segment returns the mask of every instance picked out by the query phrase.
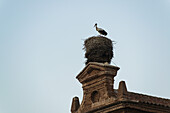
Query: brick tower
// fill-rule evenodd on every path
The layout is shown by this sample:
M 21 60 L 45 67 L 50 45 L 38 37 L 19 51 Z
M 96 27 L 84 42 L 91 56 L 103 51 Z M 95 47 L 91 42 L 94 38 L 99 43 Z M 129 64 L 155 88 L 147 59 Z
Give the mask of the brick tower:
M 81 84 L 82 82 L 83 92 L 83 98 L 82 103 L 80 107 L 78 112 L 83 113 L 88 112 L 90 109 L 95 108 L 102 104 L 105 104 L 106 101 L 115 100 L 115 95 L 113 87 L 114 79 L 115 75 L 116 77 L 117 72 L 119 69 L 118 67 L 112 66 L 108 64 L 104 64 L 100 63 L 91 62 L 89 63 L 88 63 L 84 69 L 80 72 L 76 78 L 78 79 Z M 74 110 L 72 110 L 73 112 L 74 113 Z

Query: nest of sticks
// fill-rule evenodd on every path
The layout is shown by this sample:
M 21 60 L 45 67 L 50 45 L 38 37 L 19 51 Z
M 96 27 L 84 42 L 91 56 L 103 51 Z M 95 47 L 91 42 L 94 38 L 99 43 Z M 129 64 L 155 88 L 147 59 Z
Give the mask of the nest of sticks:
M 113 56 L 113 49 L 112 40 L 109 39 L 105 37 L 101 36 L 93 36 L 89 38 L 84 41 L 84 50 L 86 51 L 85 56 L 86 59 L 87 57 L 87 60 L 85 64 L 88 64 L 90 62 L 96 62 L 103 63 L 107 62 L 110 63 Z

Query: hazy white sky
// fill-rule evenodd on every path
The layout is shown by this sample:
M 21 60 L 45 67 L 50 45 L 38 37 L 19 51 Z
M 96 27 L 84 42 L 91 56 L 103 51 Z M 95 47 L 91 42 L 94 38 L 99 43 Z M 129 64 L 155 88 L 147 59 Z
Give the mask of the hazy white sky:
M 121 68 L 120 69 L 116 78 L 114 87 L 117 88 L 120 80 L 125 80 L 129 91 L 141 93 L 166 98 L 170 98 L 170 70 L 169 72 L 170 57 L 170 0 L 0 0 L 0 83 L 0 113 L 68 113 L 70 110 L 72 97 L 77 96 L 82 100 L 82 91 L 81 84 L 76 80 L 76 76 L 84 67 L 85 61 L 83 47 L 83 40 L 91 36 L 98 35 L 93 26 L 97 22 L 99 26 L 103 28 L 110 34 L 107 37 L 117 42 L 114 49 L 115 58 L 111 61 Z

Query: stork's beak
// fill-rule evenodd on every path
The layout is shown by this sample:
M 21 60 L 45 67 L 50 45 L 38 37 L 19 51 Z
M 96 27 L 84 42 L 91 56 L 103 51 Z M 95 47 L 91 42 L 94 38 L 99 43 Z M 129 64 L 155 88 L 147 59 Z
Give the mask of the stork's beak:
M 94 26 L 95 28 L 97 26 L 97 22 Z

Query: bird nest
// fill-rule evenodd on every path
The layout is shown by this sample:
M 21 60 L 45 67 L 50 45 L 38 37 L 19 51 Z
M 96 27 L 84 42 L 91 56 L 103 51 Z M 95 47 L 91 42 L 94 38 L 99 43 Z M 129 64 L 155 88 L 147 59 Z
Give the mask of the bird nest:
M 113 56 L 113 50 L 112 41 L 109 39 L 105 37 L 101 36 L 95 36 L 91 37 L 85 40 L 84 43 L 84 50 L 86 51 L 85 56 L 85 58 L 87 58 L 86 64 L 88 64 L 88 62 L 96 62 L 103 63 L 107 62 L 110 63 Z

